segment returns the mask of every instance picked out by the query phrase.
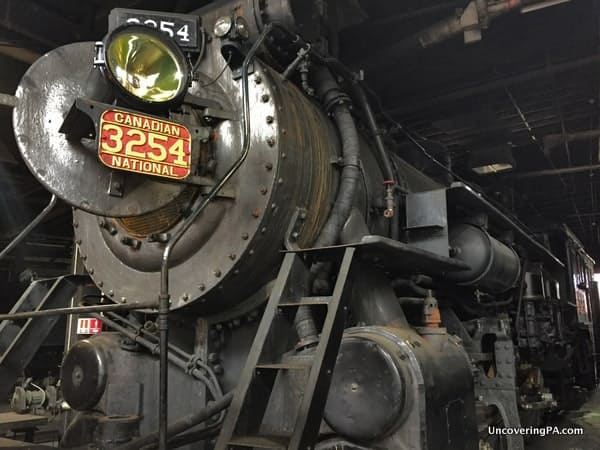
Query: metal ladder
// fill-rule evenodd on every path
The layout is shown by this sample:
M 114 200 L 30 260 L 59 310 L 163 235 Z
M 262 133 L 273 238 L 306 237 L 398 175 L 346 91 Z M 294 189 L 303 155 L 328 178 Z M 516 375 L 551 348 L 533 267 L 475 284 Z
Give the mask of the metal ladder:
M 0 321 L 0 381 L 0 399 L 6 399 L 12 390 L 14 384 L 35 355 L 60 318 L 57 314 L 52 316 L 39 317 L 27 319 L 18 322 L 7 320 Z M 34 280 L 25 291 L 10 311 L 11 315 L 19 312 L 38 311 L 53 308 L 68 307 L 77 287 L 89 279 L 87 276 L 75 275 L 69 275 L 51 279 Z
M 215 449 L 220 450 L 231 448 L 275 448 L 292 450 L 313 449 L 317 439 L 344 327 L 347 283 L 355 251 L 354 247 L 341 248 L 327 248 L 287 253 L 272 291 L 225 419 Z M 269 405 L 273 403 L 272 396 L 277 379 L 284 374 L 296 371 L 304 371 L 306 378 L 299 401 L 279 404 L 296 410 L 288 433 L 266 434 L 260 432 Z M 299 306 L 326 309 L 323 325 L 317 342 L 311 350 L 303 352 L 309 355 L 299 360 L 286 361 L 285 356 L 293 352 L 293 342 L 297 342 L 297 336 L 293 329 L 293 318 Z M 330 261 L 339 263 L 337 279 L 331 296 L 307 296 L 310 263 Z M 287 317 L 288 336 L 295 336 L 286 340 L 280 325 L 275 325 L 277 315 Z M 276 351 L 267 351 L 268 346 L 278 347 Z M 305 253 L 310 258 L 303 258 Z

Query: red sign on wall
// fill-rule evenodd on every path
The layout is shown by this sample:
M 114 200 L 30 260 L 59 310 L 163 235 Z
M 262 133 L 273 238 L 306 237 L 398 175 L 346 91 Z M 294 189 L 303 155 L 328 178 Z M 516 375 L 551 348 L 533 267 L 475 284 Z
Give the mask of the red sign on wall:
M 98 319 L 92 318 L 79 318 L 77 325 L 77 334 L 85 335 L 96 334 L 100 333 L 102 330 L 102 321 Z
M 191 136 L 189 130 L 183 125 L 149 116 L 117 110 L 106 110 L 101 117 L 99 128 L 98 154 L 101 161 L 106 165 L 111 168 L 144 174 L 176 179 L 186 178 L 190 174 L 191 162 Z

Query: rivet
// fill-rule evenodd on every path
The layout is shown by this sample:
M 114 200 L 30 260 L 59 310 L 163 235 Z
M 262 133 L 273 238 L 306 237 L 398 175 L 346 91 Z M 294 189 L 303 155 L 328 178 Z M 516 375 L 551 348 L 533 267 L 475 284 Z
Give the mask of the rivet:
M 265 166 L 265 168 L 269 171 L 273 169 L 273 164 L 271 163 L 266 163 Z
M 109 290 L 108 293 L 109 296 L 114 296 L 114 292 L 113 290 Z
M 266 195 L 268 193 L 268 189 L 266 187 L 262 187 L 260 190 L 260 192 L 262 195 Z
M 256 252 L 254 250 L 250 250 L 249 253 L 249 255 L 252 255 Z
M 249 234 L 245 232 L 241 234 L 243 235 L 241 236 L 243 240 L 247 240 L 249 238 Z
M 237 269 L 235 269 L 233 273 L 235 275 L 239 275 L 239 270 Z
M 200 291 L 204 291 L 206 288 L 205 284 L 200 284 L 198 287 Z
M 231 260 L 235 260 L 236 258 L 236 254 L 232 253 L 230 255 L 229 253 L 229 257 Z
M 261 232 L 262 234 L 266 233 L 267 229 L 268 228 L 264 227 L 261 229 Z
M 256 84 L 260 84 L 262 81 L 262 79 L 260 75 L 256 75 L 254 80 Z
M 287 129 L 283 128 L 282 127 L 281 132 L 284 136 L 285 135 L 287 134 Z
M 120 241 L 124 245 L 131 247 L 136 250 L 138 250 L 141 246 L 141 241 L 135 239 L 128 236 L 123 236 Z
M 272 147 L 275 145 L 275 139 L 272 137 L 267 138 L 267 141 L 266 141 L 269 146 Z
M 82 242 L 82 240 L 81 239 L 77 239 L 76 242 L 76 244 L 80 245 Z
M 277 205 L 274 203 L 271 204 L 271 209 L 276 209 Z
M 79 224 L 78 222 L 73 222 L 73 224 L 74 228 L 78 228 Z
M 126 297 L 121 297 L 120 302 L 122 303 L 126 303 L 127 300 Z
M 92 275 L 94 272 L 94 268 L 90 268 L 87 270 L 90 275 Z
M 98 281 L 97 284 L 98 287 L 102 287 L 104 283 L 102 281 Z
M 274 117 L 269 115 L 269 116 L 266 117 L 266 120 L 267 124 L 272 124 L 274 121 Z
M 84 261 L 88 260 L 87 259 L 87 255 L 81 255 L 81 259 Z
M 189 295 L 186 293 L 185 292 L 182 296 L 182 300 L 185 302 L 187 302 L 189 299 Z
M 279 185 L 283 184 L 284 181 L 283 178 L 279 178 L 277 182 L 279 183 L 277 184 L 281 184 Z
M 261 97 L 262 102 L 266 103 L 267 102 L 268 102 L 270 98 L 268 94 L 263 94 Z
M 282 159 L 286 159 L 287 158 L 287 154 L 286 153 L 282 153 L 281 157 Z
M 220 269 L 217 269 L 213 271 L 214 275 L 218 278 L 221 277 L 222 273 Z
M 252 215 L 255 219 L 256 218 L 260 217 L 260 211 L 259 209 L 255 209 L 252 211 Z

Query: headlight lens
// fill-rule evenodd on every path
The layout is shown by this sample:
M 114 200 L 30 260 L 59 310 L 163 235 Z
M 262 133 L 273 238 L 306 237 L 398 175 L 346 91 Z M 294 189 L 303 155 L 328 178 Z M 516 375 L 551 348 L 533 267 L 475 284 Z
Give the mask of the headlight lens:
M 129 94 L 145 102 L 152 103 L 163 103 L 170 102 L 180 97 L 187 89 L 189 74 L 186 60 L 178 46 L 166 36 L 152 29 L 142 26 L 128 26 L 117 30 L 108 37 L 105 44 L 105 63 L 110 75 L 114 82 Z

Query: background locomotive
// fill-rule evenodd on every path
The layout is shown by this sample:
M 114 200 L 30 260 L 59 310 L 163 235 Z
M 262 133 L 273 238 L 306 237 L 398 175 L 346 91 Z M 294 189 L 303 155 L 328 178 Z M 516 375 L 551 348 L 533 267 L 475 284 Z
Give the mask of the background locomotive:
M 597 290 L 592 281 L 593 263 L 569 230 L 552 230 L 541 235 L 544 245 L 473 187 L 447 175 L 430 178 L 402 159 L 382 133 L 359 76 L 330 55 L 335 24 L 343 15 L 290 1 L 248 1 L 220 2 L 188 16 L 167 16 L 147 11 L 115 10 L 103 43 L 75 43 L 54 50 L 32 65 L 19 86 L 14 117 L 15 135 L 25 162 L 44 187 L 74 207 L 73 223 L 80 259 L 101 295 L 88 287 L 77 301 L 98 299 L 132 313 L 105 312 L 101 317 L 108 331 L 72 345 L 62 362 L 61 392 L 74 412 L 62 438 L 62 447 L 137 448 L 155 444 L 193 448 L 454 448 L 524 448 L 521 436 L 488 436 L 488 425 L 521 426 L 541 424 L 546 414 L 575 400 L 574 394 L 596 386 L 594 322 L 598 307 Z

